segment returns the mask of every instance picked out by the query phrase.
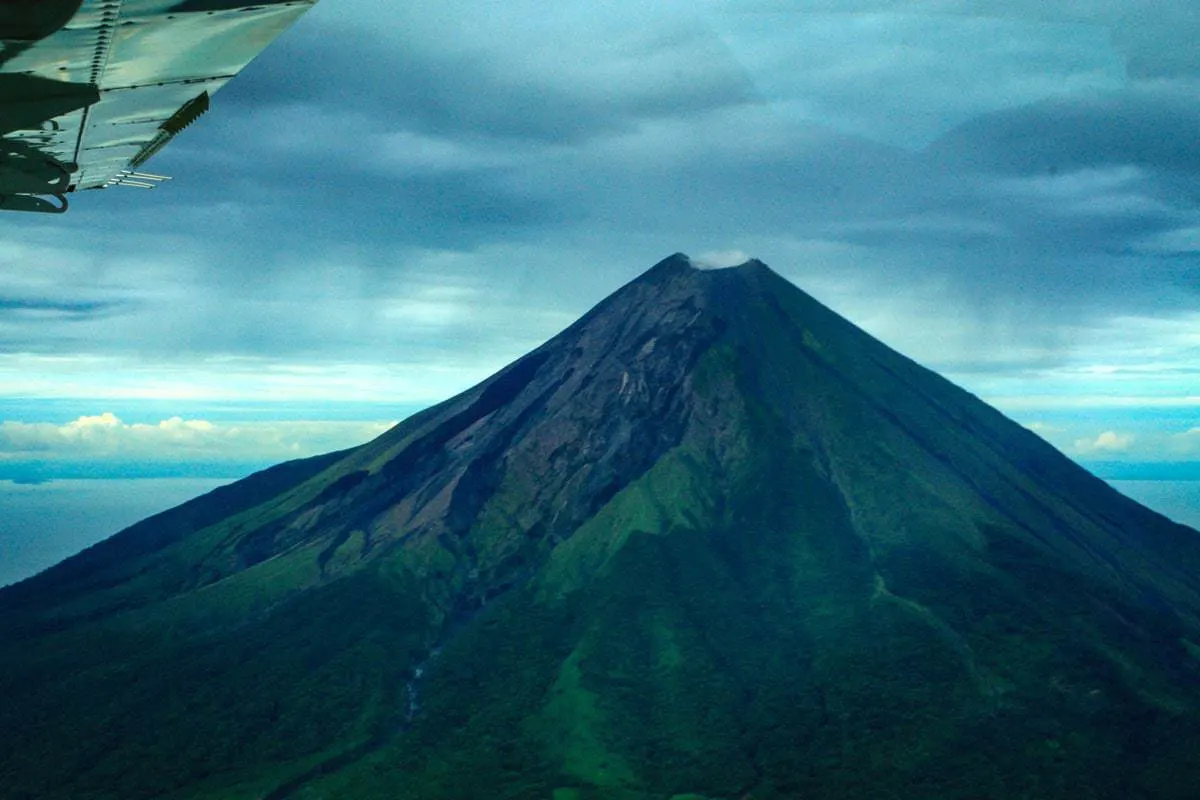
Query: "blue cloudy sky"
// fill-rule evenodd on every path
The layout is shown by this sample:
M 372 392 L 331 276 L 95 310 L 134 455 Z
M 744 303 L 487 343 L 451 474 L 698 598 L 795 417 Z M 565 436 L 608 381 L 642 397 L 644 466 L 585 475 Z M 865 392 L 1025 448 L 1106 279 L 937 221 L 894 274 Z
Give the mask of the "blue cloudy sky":
M 177 179 L 154 192 L 122 188 L 78 194 L 65 216 L 0 216 L 0 476 L 219 474 L 365 441 L 408 413 L 465 388 L 553 334 L 612 290 L 675 250 L 718 264 L 756 256 L 885 342 L 970 389 L 1079 460 L 1128 464 L 1200 462 L 1200 9 L 1194 0 L 686 0 L 610 2 L 324 0 L 215 98 L 212 111 L 146 166 Z

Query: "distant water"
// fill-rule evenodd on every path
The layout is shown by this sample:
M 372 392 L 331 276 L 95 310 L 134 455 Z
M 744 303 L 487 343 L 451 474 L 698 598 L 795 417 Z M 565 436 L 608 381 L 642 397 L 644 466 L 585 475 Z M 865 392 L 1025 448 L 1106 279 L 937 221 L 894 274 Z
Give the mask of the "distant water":
M 1125 495 L 1177 522 L 1200 530 L 1200 481 L 1109 480 L 1108 483 Z
M 170 479 L 64 480 L 28 486 L 0 480 L 0 586 L 25 578 L 144 518 L 182 503 L 231 481 L 227 479 L 174 478 Z M 1135 481 L 1116 480 L 1108 482 L 1124 494 L 1178 522 L 1200 529 L 1200 481 Z
M 142 519 L 177 505 L 231 481 L 226 479 L 173 478 L 169 479 L 63 480 L 31 485 L 0 481 L 0 586 L 15 582 L 38 572 Z

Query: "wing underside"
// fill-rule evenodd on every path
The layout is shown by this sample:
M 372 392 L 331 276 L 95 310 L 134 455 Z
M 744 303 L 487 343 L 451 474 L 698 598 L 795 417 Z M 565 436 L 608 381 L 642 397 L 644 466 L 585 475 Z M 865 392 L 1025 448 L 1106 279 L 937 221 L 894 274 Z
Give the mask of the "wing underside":
M 151 187 L 163 177 L 138 171 L 145 162 L 208 108 L 209 98 L 318 0 L 249 3 L 244 0 L 0 0 L 0 187 L 0 208 L 46 211 L 65 210 L 67 191 L 120 185 Z

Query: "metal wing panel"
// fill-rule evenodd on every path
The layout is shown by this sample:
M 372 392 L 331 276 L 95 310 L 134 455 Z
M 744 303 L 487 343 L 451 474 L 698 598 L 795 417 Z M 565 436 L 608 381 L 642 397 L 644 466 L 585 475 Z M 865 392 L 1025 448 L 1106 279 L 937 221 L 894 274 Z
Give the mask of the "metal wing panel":
M 80 189 L 104 186 L 118 179 L 126 171 L 133 168 L 133 160 L 159 136 L 163 125 L 183 106 L 205 91 L 214 92 L 228 81 L 228 77 L 169 82 L 102 90 L 100 101 L 89 109 L 86 125 L 79 142 L 77 161 L 79 168 L 75 186 Z
M 115 29 L 111 53 L 100 86 L 102 90 L 159 83 L 234 76 L 310 7 L 310 3 L 287 3 L 278 5 L 199 13 L 151 13 L 138 16 L 123 12 Z
M 208 99 L 318 0 L 249 3 L 244 0 L 44 0 L 36 13 L 62 26 L 48 33 L 22 19 L 14 27 L 3 17 L 5 0 L 0 0 L 0 173 L 0 207 L 5 207 L 4 196 L 27 191 L 30 185 L 59 186 L 64 168 L 71 173 L 70 189 L 95 188 L 123 182 L 129 171 L 151 156 L 206 107 Z M 40 170 L 32 179 L 26 174 L 37 160 L 30 153 L 41 154 Z M 38 29 L 40 38 L 13 32 Z
M 98 32 L 95 27 L 85 28 L 67 27 L 46 38 L 13 53 L 0 67 L 4 73 L 32 73 L 47 78 L 67 82 L 87 84 L 91 82 L 93 72 L 92 61 L 96 49 Z

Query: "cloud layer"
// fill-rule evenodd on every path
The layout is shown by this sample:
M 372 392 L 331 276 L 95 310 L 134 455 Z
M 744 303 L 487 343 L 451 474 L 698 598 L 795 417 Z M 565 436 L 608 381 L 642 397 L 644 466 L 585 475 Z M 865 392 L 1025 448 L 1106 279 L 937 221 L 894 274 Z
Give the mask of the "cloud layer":
M 370 0 L 323 2 L 214 99 L 213 111 L 154 159 L 153 168 L 179 178 L 153 193 L 113 190 L 80 196 L 61 220 L 23 219 L 0 230 L 0 391 L 10 396 L 265 398 L 431 402 L 469 385 L 554 333 L 612 290 L 668 253 L 683 250 L 710 264 L 755 255 L 884 340 L 1030 422 L 1044 409 L 1187 405 L 1200 363 L 1200 105 L 1200 16 L 1187 0 L 1008 0 L 830 0 L 801 4 L 763 0 L 599 4 L 570 0 L 548 15 L 541 4 L 454 0 L 435 7 Z M 1102 415 L 1059 442 L 1062 447 L 1130 434 L 1129 453 L 1189 429 L 1178 420 L 1154 433 Z
M 82 416 L 65 424 L 0 421 L 0 464 L 39 461 L 194 462 L 215 462 L 281 461 L 355 446 L 383 433 L 392 423 L 334 422 L 274 422 L 216 423 L 197 419 L 185 420 L 177 416 L 154 423 L 126 423 L 111 412 Z

